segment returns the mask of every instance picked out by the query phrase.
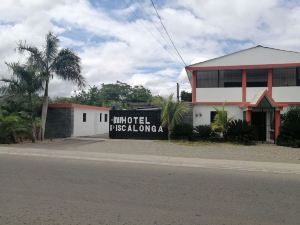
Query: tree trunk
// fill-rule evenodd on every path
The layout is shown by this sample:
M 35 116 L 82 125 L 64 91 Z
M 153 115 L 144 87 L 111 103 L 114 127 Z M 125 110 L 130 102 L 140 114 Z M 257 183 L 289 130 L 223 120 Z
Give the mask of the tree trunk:
M 34 121 L 33 119 L 31 126 L 32 134 L 32 136 L 31 140 L 32 138 L 32 143 L 35 143 L 36 141 L 36 130 L 34 122 Z
M 168 130 L 168 139 L 170 145 L 171 142 L 171 130 Z
M 35 143 L 36 139 L 36 132 L 35 125 L 35 121 L 33 113 L 33 109 L 32 98 L 31 94 L 29 94 L 29 98 L 30 110 L 31 128 L 31 137 L 32 143 Z
M 41 132 L 40 130 L 41 135 L 41 139 L 43 142 L 44 138 L 45 130 L 47 115 L 48 105 L 48 92 L 49 78 L 46 82 L 44 96 L 42 108 L 41 123 Z

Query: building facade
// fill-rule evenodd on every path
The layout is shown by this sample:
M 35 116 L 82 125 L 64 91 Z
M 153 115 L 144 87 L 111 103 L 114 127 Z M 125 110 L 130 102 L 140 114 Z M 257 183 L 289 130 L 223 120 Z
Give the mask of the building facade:
M 48 108 L 48 112 L 46 124 L 45 134 L 46 138 L 57 138 L 76 137 L 81 136 L 104 135 L 108 136 L 109 130 L 109 107 L 101 107 L 85 105 L 75 104 L 49 104 Z
M 193 125 L 208 125 L 212 122 L 215 115 L 216 108 L 224 106 L 228 116 L 237 119 L 245 120 L 256 128 L 258 135 L 258 140 L 270 142 L 274 142 L 280 133 L 280 127 L 281 121 L 280 116 L 289 106 L 300 104 L 300 53 L 259 46 L 251 48 L 210 60 L 187 66 L 186 69 L 192 88 L 193 118 Z

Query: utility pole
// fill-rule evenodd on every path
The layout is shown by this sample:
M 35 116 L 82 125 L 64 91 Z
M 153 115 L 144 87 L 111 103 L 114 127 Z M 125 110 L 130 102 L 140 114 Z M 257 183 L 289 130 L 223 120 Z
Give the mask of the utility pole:
M 179 102 L 179 83 L 177 83 L 177 102 Z

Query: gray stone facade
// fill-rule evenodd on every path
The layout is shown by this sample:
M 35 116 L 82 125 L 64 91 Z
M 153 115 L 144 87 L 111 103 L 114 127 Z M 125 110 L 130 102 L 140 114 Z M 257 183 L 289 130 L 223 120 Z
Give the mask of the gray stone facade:
M 74 108 L 48 108 L 47 121 L 46 120 L 45 138 L 62 138 L 71 137 L 73 133 L 74 123 Z

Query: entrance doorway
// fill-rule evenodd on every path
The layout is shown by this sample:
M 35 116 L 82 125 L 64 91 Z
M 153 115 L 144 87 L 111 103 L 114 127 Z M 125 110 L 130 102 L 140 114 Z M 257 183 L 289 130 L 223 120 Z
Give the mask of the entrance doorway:
M 265 142 L 266 140 L 266 112 L 252 112 L 252 125 L 254 128 L 256 132 L 257 136 L 257 141 L 260 141 Z

